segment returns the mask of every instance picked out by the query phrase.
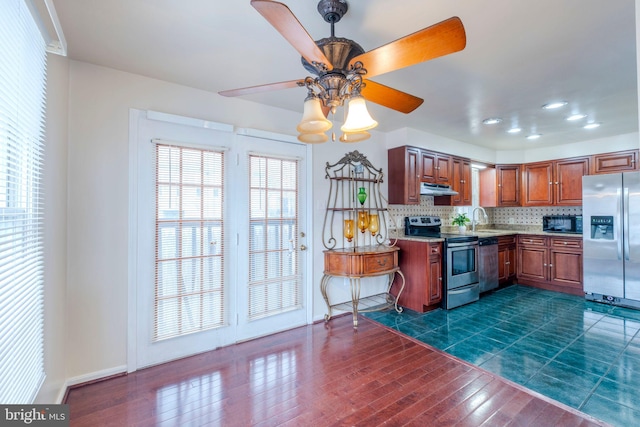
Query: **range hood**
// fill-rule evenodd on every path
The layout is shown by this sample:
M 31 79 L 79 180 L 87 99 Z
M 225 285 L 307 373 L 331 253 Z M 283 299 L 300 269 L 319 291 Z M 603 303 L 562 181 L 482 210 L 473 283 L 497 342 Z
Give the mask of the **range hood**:
M 450 185 L 428 183 L 424 182 L 421 182 L 420 189 L 420 194 L 423 195 L 437 196 L 450 195 L 458 195 L 459 193 L 451 189 Z

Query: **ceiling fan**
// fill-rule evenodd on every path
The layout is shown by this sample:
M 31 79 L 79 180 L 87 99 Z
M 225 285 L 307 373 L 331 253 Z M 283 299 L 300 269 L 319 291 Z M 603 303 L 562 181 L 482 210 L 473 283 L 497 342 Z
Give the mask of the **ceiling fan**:
M 331 37 L 314 41 L 288 7 L 283 3 L 267 0 L 251 0 L 251 4 L 302 56 L 302 66 L 315 77 L 222 91 L 220 95 L 231 97 L 296 87 L 306 87 L 308 91 L 303 119 L 298 128 L 301 134 L 316 135 L 327 130 L 332 126 L 325 117 L 348 99 L 350 110 L 342 130 L 346 132 L 365 132 L 378 124 L 369 117 L 369 124 L 350 126 L 351 109 L 355 106 L 354 100 L 363 98 L 375 103 L 406 114 L 412 112 L 423 103 L 423 99 L 364 78 L 365 74 L 369 78 L 462 50 L 466 44 L 465 31 L 460 18 L 453 17 L 367 52 L 353 40 L 335 37 L 334 26 L 348 10 L 347 0 L 320 0 L 317 9 L 326 22 L 331 23 Z M 321 110 L 322 117 L 317 116 Z

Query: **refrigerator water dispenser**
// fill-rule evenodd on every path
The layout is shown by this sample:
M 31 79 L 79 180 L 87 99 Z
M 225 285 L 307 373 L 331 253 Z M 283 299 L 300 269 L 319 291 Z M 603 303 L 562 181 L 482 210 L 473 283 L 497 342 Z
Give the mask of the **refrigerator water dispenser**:
M 614 224 L 613 220 L 613 216 L 591 216 L 591 239 L 598 240 L 614 240 L 613 229 Z

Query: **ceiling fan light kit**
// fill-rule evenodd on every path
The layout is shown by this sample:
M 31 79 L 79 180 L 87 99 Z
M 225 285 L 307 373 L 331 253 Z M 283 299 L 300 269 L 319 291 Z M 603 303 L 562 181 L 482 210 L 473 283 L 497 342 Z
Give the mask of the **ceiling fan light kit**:
M 288 7 L 284 3 L 268 0 L 251 0 L 251 5 L 301 54 L 303 68 L 318 77 L 307 77 L 303 80 L 297 80 L 224 91 L 219 93 L 224 96 L 237 96 L 298 86 L 307 88 L 308 93 L 304 103 L 303 118 L 296 128 L 300 133 L 298 140 L 309 143 L 325 142 L 329 138 L 323 134 L 333 126 L 326 118 L 329 112 L 334 113 L 338 107 L 347 105 L 347 117 L 341 129 L 344 133 L 339 140 L 343 142 L 358 142 L 370 137 L 368 131 L 379 124 L 369 115 L 365 99 L 406 114 L 412 112 L 423 103 L 423 99 L 363 78 L 366 74 L 369 78 L 462 50 L 466 45 L 466 34 L 460 18 L 453 17 L 367 52 L 357 43 L 349 39 L 335 37 L 335 26 L 349 9 L 346 0 L 320 0 L 316 8 L 325 21 L 331 24 L 331 37 L 314 41 Z
M 348 103 L 348 110 L 347 117 L 344 124 L 341 127 L 341 131 L 349 133 L 366 131 L 374 128 L 379 124 L 370 115 L 366 106 L 365 99 L 361 96 L 355 96 L 350 99 Z
M 322 132 L 318 132 L 320 133 L 300 133 L 297 138 L 300 142 L 312 144 L 323 143 L 327 141 L 328 140 L 328 136 L 324 133 Z
M 296 128 L 299 133 L 321 133 L 327 131 L 332 127 L 332 123 L 325 116 L 322 110 L 321 101 L 317 97 L 312 94 L 306 98 L 304 105 L 303 116 L 301 121 Z
M 351 143 L 360 142 L 370 138 L 371 134 L 365 130 L 360 132 L 347 132 L 343 133 L 339 139 L 340 142 L 347 143 Z

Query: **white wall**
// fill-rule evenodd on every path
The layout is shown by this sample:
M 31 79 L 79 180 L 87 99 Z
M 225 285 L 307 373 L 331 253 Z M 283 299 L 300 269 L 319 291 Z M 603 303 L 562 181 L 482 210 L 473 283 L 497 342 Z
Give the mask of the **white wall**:
M 215 94 L 75 61 L 70 61 L 69 100 L 68 219 L 68 285 L 67 289 L 68 331 L 68 376 L 72 384 L 124 370 L 126 362 L 127 324 L 128 154 L 129 108 L 148 109 L 285 134 L 292 134 L 292 124 L 300 120 L 300 114 L 266 107 L 237 99 L 228 99 Z M 321 201 L 325 196 L 324 163 L 334 161 L 353 147 L 337 142 L 314 147 L 313 160 L 314 191 Z M 321 317 L 326 311 L 317 287 L 322 273 L 322 252 L 314 241 L 314 318 Z M 386 156 L 386 149 L 373 138 L 357 147 L 374 147 Z M 320 236 L 316 206 L 314 201 L 314 234 Z
M 35 403 L 57 403 L 61 400 L 67 376 L 66 367 L 67 354 L 66 349 L 66 284 L 67 202 L 67 148 L 68 60 L 60 56 L 48 54 L 45 148 L 43 184 L 45 205 L 44 218 L 44 355 L 46 378 Z

